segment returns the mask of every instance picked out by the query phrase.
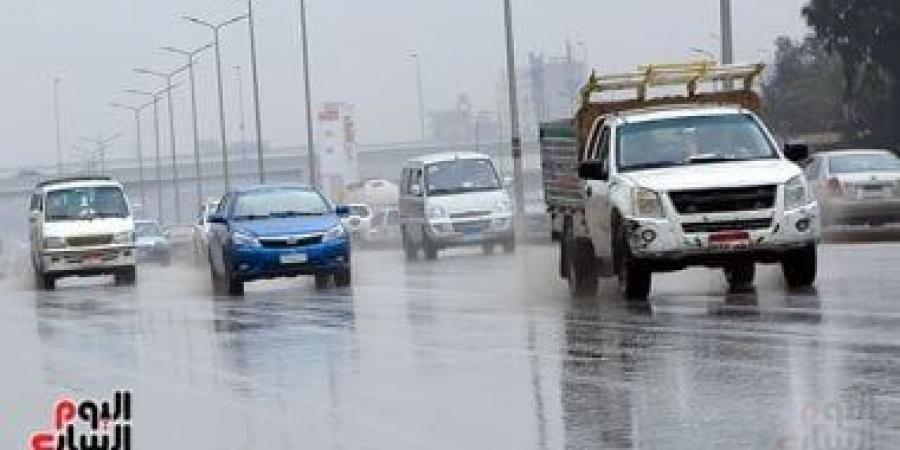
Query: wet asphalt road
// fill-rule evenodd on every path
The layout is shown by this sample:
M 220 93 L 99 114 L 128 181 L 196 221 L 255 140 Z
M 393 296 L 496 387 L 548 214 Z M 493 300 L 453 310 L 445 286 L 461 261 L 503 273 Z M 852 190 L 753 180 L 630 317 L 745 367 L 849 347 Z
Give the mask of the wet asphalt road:
M 0 449 L 24 448 L 28 433 L 49 426 L 51 405 L 59 395 L 108 398 L 114 388 L 134 389 L 134 448 L 197 449 L 497 449 L 622 448 L 680 449 L 727 448 L 900 448 L 900 244 L 823 245 L 819 280 L 815 290 L 786 294 L 775 266 L 759 270 L 756 291 L 727 294 L 721 273 L 702 269 L 657 276 L 649 307 L 629 304 L 617 297 L 614 283 L 604 283 L 598 300 L 573 302 L 556 274 L 556 249 L 548 246 L 524 247 L 515 255 L 482 256 L 476 251 L 451 252 L 436 262 L 405 263 L 400 251 L 356 252 L 354 288 L 315 292 L 310 280 L 282 280 L 249 285 L 245 299 L 213 297 L 206 269 L 186 262 L 167 268 L 143 267 L 136 288 L 114 287 L 105 279 L 63 281 L 56 292 L 36 293 L 27 274 L 10 269 L 0 285 L 0 416 Z

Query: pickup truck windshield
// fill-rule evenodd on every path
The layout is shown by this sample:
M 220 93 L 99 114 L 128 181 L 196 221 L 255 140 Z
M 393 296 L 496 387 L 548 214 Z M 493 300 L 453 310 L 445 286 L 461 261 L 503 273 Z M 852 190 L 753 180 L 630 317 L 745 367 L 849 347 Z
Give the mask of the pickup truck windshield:
M 238 220 L 245 219 L 254 219 L 275 217 L 308 216 L 322 215 L 330 212 L 330 207 L 318 192 L 305 189 L 283 188 L 275 188 L 249 192 L 238 196 L 233 212 L 233 217 Z
M 618 128 L 618 169 L 624 171 L 697 164 L 776 158 L 777 154 L 757 123 L 749 116 L 741 114 L 677 118 L 625 124 Z
M 120 188 L 113 186 L 102 186 L 98 187 L 83 187 L 50 191 L 46 195 L 46 221 L 92 220 L 99 218 L 125 218 L 129 216 L 129 210 L 124 196 Z
M 500 189 L 500 183 L 491 161 L 486 159 L 459 159 L 431 164 L 426 167 L 426 180 L 428 196 L 444 195 L 468 192 L 487 191 Z

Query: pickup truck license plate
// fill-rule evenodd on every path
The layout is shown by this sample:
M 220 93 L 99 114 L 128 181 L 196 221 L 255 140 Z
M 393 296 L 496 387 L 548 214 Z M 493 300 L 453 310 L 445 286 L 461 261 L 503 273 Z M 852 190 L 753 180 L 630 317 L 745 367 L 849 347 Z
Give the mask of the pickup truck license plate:
M 90 265 L 100 265 L 103 261 L 103 254 L 90 254 L 84 256 L 82 260 L 83 264 Z
M 280 260 L 281 264 L 301 264 L 307 262 L 308 258 L 307 254 L 303 253 L 296 253 L 290 254 L 281 255 Z
M 726 231 L 722 232 L 717 232 L 709 235 L 709 247 L 730 249 L 735 248 L 743 248 L 749 246 L 750 240 L 749 232 L 745 231 Z

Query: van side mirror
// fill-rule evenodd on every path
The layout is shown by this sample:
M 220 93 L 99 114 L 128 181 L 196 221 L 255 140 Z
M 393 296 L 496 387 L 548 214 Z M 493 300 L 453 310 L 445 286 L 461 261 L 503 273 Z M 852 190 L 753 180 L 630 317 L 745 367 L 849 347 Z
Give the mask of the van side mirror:
M 514 183 L 514 181 L 513 177 L 509 176 L 504 176 L 502 180 L 502 185 L 507 188 L 512 187 Z
M 795 163 L 800 163 L 807 160 L 809 157 L 809 148 L 807 144 L 803 143 L 788 143 L 784 145 L 784 154 L 787 159 Z
M 599 180 L 604 181 L 608 180 L 609 175 L 602 161 L 598 160 L 587 160 L 580 163 L 578 167 L 578 174 L 579 178 L 587 180 Z
M 335 207 L 335 213 L 337 216 L 342 218 L 347 217 L 350 215 L 350 208 L 347 206 L 341 205 L 339 205 Z
M 422 194 L 420 185 L 416 184 L 412 184 L 414 185 L 411 185 L 409 190 L 411 195 L 416 196 L 421 196 Z
M 34 223 L 38 222 L 40 217 L 41 211 L 36 209 L 34 210 L 30 210 L 29 217 L 29 221 L 30 223 Z
M 226 218 L 223 215 L 215 213 L 217 214 L 210 214 L 208 217 L 207 222 L 211 224 L 226 224 L 227 222 Z

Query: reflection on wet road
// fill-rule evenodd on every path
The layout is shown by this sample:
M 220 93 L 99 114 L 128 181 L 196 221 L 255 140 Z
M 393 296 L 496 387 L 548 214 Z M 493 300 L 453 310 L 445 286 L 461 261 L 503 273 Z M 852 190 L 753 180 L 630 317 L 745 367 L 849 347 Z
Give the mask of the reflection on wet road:
M 189 265 L 142 268 L 137 288 L 114 287 L 101 279 L 64 281 L 57 292 L 34 293 L 27 276 L 9 276 L 0 283 L 0 353 L 4 360 L 0 383 L 0 448 L 22 448 L 29 432 L 49 425 L 52 402 L 60 395 L 108 397 L 115 388 L 134 389 L 136 448 L 508 449 L 603 448 L 900 448 L 900 274 L 900 245 L 825 245 L 821 255 L 821 275 L 816 290 L 786 293 L 775 268 L 761 269 L 755 291 L 727 293 L 720 273 L 700 270 L 658 276 L 650 306 L 631 305 L 618 298 L 613 283 L 604 283 L 599 300 L 572 302 L 556 273 L 556 250 L 551 247 L 522 248 L 516 256 L 491 256 L 458 251 L 435 262 L 404 263 L 400 252 L 357 252 L 354 288 L 315 292 L 309 280 L 281 280 L 249 285 L 245 299 L 213 297 L 205 269 Z

